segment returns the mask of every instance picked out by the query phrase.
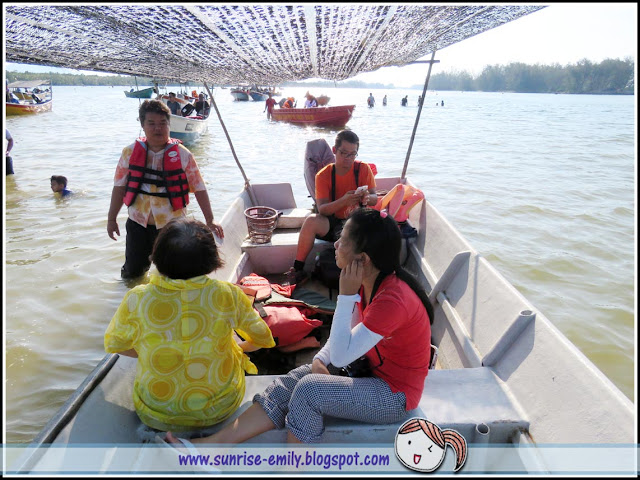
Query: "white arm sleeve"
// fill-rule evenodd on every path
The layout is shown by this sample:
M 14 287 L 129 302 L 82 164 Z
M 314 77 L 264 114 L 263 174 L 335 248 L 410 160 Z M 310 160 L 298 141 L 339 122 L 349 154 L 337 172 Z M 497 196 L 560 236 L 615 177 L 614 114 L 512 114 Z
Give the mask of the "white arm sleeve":
M 351 321 L 356 302 L 360 300 L 360 295 L 338 295 L 337 304 L 332 323 L 329 341 L 331 342 L 330 357 L 330 363 L 337 367 L 343 367 L 354 361 L 363 355 L 376 345 L 383 338 L 384 337 L 369 330 L 364 324 L 360 323 L 351 329 Z
M 331 363 L 330 358 L 330 338 L 329 338 L 321 349 L 313 358 L 314 362 L 317 358 L 318 359 L 326 366 L 327 366 Z

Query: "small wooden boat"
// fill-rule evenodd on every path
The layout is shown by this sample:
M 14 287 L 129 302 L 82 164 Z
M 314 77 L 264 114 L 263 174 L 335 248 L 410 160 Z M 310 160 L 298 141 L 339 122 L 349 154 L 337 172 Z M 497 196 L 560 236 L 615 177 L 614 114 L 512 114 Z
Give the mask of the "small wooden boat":
M 272 116 L 273 120 L 287 122 L 305 126 L 310 125 L 319 126 L 342 127 L 350 120 L 356 105 L 344 105 L 342 106 L 302 108 L 277 108 L 273 110 Z
M 50 80 L 34 80 L 30 81 L 18 81 L 7 84 L 6 115 L 23 115 L 47 112 L 52 110 L 52 86 Z
M 250 91 L 247 89 L 242 88 L 238 87 L 231 90 L 231 94 L 237 102 L 238 101 L 248 101 L 249 99 L 249 95 Z
M 137 90 L 131 89 L 130 91 L 126 91 L 124 92 L 126 97 L 131 98 L 142 98 L 147 99 L 151 98 L 155 90 L 155 87 L 150 87 L 145 89 Z

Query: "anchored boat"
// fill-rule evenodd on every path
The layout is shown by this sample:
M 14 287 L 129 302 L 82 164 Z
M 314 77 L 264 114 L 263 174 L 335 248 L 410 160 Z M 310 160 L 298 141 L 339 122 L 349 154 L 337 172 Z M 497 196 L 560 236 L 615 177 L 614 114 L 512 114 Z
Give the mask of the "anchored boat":
M 125 96 L 129 98 L 147 99 L 151 98 L 155 90 L 153 86 L 148 88 L 138 90 L 134 90 L 133 88 L 129 91 L 124 91 Z
M 515 456 L 481 459 L 473 464 L 476 472 L 566 472 L 545 453 L 545 447 L 633 445 L 632 455 L 637 459 L 634 404 L 484 258 L 460 234 L 427 198 L 411 210 L 408 221 L 419 233 L 405 245 L 406 266 L 418 276 L 435 307 L 431 341 L 439 348 L 437 367 L 428 374 L 419 406 L 406 416 L 426 418 L 443 429 L 456 429 L 470 444 L 504 447 Z M 328 5 L 258 5 L 232 9 L 222 6 L 143 6 L 144 16 L 126 6 L 8 6 L 6 61 L 49 64 L 76 68 L 80 58 L 96 70 L 123 73 L 153 74 L 177 80 L 200 79 L 209 92 L 208 84 L 237 84 L 248 79 L 262 84 L 317 77 L 342 80 L 389 64 L 403 65 L 432 53 L 423 93 L 424 99 L 436 51 L 542 8 L 537 6 Z M 140 443 L 138 418 L 131 398 L 137 360 L 115 354 L 106 356 L 32 443 L 32 448 L 12 470 L 27 474 L 75 467 L 78 457 L 61 455 L 53 446 L 98 444 L 115 445 Z M 278 283 L 295 256 L 299 230 L 312 205 L 296 205 L 290 183 L 250 183 L 231 147 L 246 184 L 221 220 L 226 237 L 220 246 L 226 265 L 213 276 L 233 283 L 252 272 Z M 386 425 L 372 425 L 338 419 L 328 419 L 322 443 L 391 446 L 401 423 Z M 244 210 L 260 204 L 282 212 L 269 243 L 250 243 Z M 261 374 L 247 377 L 244 402 L 230 420 L 204 430 L 207 434 L 219 430 L 248 407 L 254 394 L 263 390 L 279 373 L 258 365 Z M 201 26 L 192 56 L 179 58 L 173 52 L 184 47 L 183 37 L 176 35 L 172 18 Z M 406 173 L 413 137 L 400 175 L 376 179 L 378 190 L 390 189 L 399 183 L 412 184 Z M 255 444 L 285 445 L 286 431 L 271 431 L 250 440 Z M 108 472 L 117 461 L 108 451 L 83 470 Z M 113 62 L 94 54 L 93 37 L 111 40 Z M 148 48 L 140 48 L 146 37 L 131 37 L 128 27 L 133 17 L 141 30 L 153 31 Z M 301 350 L 288 357 L 295 364 L 309 361 L 315 350 Z M 53 38 L 64 53 L 38 43 L 37 38 Z M 318 239 L 309 258 L 331 245 Z M 231 139 L 210 92 L 209 97 L 231 145 Z M 64 32 L 46 26 L 68 21 Z M 347 28 L 355 23 L 371 25 L 362 31 Z M 158 62 L 157 55 L 173 58 L 173 62 Z M 335 36 L 336 29 L 348 31 L 350 35 Z M 92 29 L 83 28 L 90 19 Z
M 52 86 L 50 80 L 33 80 L 31 81 L 19 81 L 13 82 L 7 85 L 6 98 L 6 115 L 21 115 L 48 112 L 52 110 L 53 101 L 52 94 Z
M 280 121 L 306 126 L 310 125 L 328 127 L 344 127 L 351 118 L 356 105 L 344 105 L 342 106 L 323 107 L 301 108 L 275 108 L 272 113 L 273 120 Z
M 237 87 L 237 88 L 232 89 L 230 93 L 234 98 L 234 100 L 239 101 L 248 101 L 250 96 L 250 89 L 246 88 Z

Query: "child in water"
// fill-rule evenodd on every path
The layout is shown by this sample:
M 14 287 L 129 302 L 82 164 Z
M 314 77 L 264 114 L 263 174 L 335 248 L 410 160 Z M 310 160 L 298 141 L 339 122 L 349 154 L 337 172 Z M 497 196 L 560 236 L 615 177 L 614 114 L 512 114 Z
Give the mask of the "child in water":
M 160 230 L 150 257 L 160 273 L 151 275 L 149 283 L 136 286 L 127 293 L 106 330 L 104 344 L 106 352 L 138 357 L 133 397 L 137 414 L 144 424 L 156 430 L 191 431 L 216 424 L 228 418 L 239 406 L 245 394 L 245 372 L 256 374 L 257 370 L 234 339 L 234 330 L 252 346 L 272 348 L 275 344 L 268 326 L 253 308 L 248 298 L 239 287 L 228 282 L 212 279 L 206 275 L 223 266 L 212 231 L 202 222 L 182 217 L 170 221 Z
M 55 193 L 59 193 L 61 197 L 65 197 L 73 193 L 67 189 L 67 178 L 63 176 L 57 175 L 53 175 L 50 179 L 51 190 Z

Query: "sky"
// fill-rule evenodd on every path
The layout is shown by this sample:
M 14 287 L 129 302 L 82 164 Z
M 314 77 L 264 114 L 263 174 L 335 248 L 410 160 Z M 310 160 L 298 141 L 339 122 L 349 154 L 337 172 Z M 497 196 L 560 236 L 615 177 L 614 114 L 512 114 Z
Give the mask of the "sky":
M 561 65 L 573 64 L 585 58 L 596 63 L 608 58 L 619 59 L 630 57 L 635 60 L 637 53 L 637 3 L 552 3 L 543 9 L 491 30 L 475 36 L 437 52 L 435 58 L 441 62 L 433 66 L 432 74 L 447 72 L 466 71 L 476 77 L 486 65 L 506 65 L 512 62 L 549 65 L 557 63 Z M 364 81 L 395 85 L 399 87 L 423 84 L 429 64 L 419 64 L 402 67 L 386 67 L 373 72 L 358 75 L 355 79 Z M 5 63 L 5 70 L 42 72 L 57 71 L 71 73 L 80 73 L 73 70 Z

